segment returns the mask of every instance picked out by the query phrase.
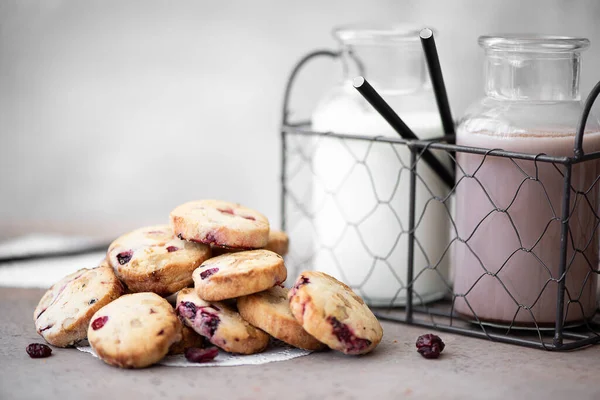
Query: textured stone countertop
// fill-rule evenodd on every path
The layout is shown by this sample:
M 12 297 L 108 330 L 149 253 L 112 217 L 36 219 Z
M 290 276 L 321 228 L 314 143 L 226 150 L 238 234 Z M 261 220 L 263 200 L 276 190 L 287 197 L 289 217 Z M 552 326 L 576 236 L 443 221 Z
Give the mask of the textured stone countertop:
M 144 370 L 122 370 L 108 366 L 87 354 L 71 349 L 53 349 L 53 355 L 46 359 L 30 359 L 24 350 L 28 343 L 41 341 L 32 324 L 32 311 L 42 294 L 42 290 L 0 288 L 0 399 L 114 399 L 118 398 L 227 399 L 391 399 L 406 398 L 429 399 L 600 399 L 600 345 L 567 353 L 549 352 L 496 343 L 444 333 L 440 334 L 447 346 L 439 360 L 425 360 L 415 350 L 414 343 L 417 336 L 426 332 L 422 328 L 390 323 L 383 323 L 385 332 L 383 341 L 373 353 L 362 357 L 352 357 L 334 352 L 316 353 L 288 361 L 252 366 L 201 368 L 152 367 Z

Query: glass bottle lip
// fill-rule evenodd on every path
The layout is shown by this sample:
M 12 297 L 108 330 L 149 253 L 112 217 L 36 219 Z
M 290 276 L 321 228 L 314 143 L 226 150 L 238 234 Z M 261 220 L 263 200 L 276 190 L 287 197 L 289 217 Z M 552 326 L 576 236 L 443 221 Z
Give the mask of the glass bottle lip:
M 497 35 L 487 35 L 479 37 L 478 42 L 481 47 L 488 51 L 502 51 L 528 53 L 570 53 L 583 51 L 590 45 L 590 41 L 584 38 L 548 35 L 514 34 L 499 34 Z
M 375 43 L 380 44 L 398 44 L 399 42 L 408 43 L 413 42 L 417 43 L 420 39 L 419 34 L 423 27 L 411 24 L 398 23 L 394 24 L 366 23 L 358 23 L 339 26 L 333 29 L 332 33 L 334 38 L 342 43 L 353 44 L 367 43 L 371 44 Z M 434 29 L 430 28 L 435 34 L 437 32 Z

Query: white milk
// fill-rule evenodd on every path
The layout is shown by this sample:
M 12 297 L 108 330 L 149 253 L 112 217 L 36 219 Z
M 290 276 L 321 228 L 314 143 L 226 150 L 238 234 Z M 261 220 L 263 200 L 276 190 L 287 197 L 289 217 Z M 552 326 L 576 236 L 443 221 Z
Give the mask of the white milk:
M 317 137 L 313 164 L 314 178 L 312 190 L 312 209 L 315 213 L 314 222 L 315 237 L 313 242 L 316 253 L 313 260 L 314 268 L 332 275 L 358 290 L 368 304 L 378 306 L 403 305 L 406 301 L 410 162 L 410 152 L 406 146 L 381 143 Z M 438 300 L 447 293 L 448 265 L 449 254 L 444 254 L 449 242 L 449 215 L 444 205 L 436 201 L 427 202 L 433 195 L 446 196 L 449 190 L 422 160 L 417 170 L 423 181 L 417 180 L 415 234 L 419 243 L 414 246 L 414 303 Z M 393 137 L 400 137 L 364 100 L 349 96 L 341 96 L 321 107 L 313 114 L 312 123 L 315 131 Z M 382 94 L 411 129 L 423 140 L 443 136 L 438 112 L 401 113 L 394 96 Z M 436 270 L 423 268 L 437 265 Z M 403 162 L 406 169 L 400 170 Z M 427 204 L 426 213 L 421 217 Z

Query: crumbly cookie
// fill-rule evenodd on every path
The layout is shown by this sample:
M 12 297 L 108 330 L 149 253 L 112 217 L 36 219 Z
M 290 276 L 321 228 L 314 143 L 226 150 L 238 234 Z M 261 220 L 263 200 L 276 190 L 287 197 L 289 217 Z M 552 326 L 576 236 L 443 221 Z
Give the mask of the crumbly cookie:
M 100 359 L 108 364 L 123 368 L 141 368 L 149 366 L 161 360 L 167 353 L 171 345 L 181 340 L 181 334 L 182 326 L 173 309 L 167 301 L 155 293 L 135 293 L 123 296 L 97 311 L 92 318 L 88 330 L 88 341 Z
M 168 225 L 158 225 L 138 229 L 122 236 L 115 240 L 109 247 L 107 257 L 116 274 L 131 292 L 153 292 L 166 297 L 192 284 L 192 272 L 203 262 L 211 256 L 210 246 L 202 244 L 188 242 L 175 237 Z
M 238 311 L 243 318 L 251 324 L 263 330 L 272 336 L 293 346 L 309 350 L 318 350 L 324 348 L 324 345 L 306 332 L 298 323 L 290 311 L 288 297 L 288 289 L 281 286 L 276 286 L 268 290 L 242 297 L 237 300 Z
M 34 319 L 36 330 L 48 343 L 58 347 L 64 347 L 71 346 L 76 342 L 86 338 L 88 325 L 92 316 L 97 310 L 119 297 L 123 292 L 123 287 L 109 266 L 101 266 L 93 269 L 82 269 L 65 277 L 55 284 L 44 294 L 34 312 Z
M 251 325 L 229 306 L 222 302 L 210 303 L 200 299 L 193 289 L 184 289 L 178 293 L 177 304 L 177 313 L 184 323 L 201 335 L 205 336 L 211 343 L 228 352 L 244 354 L 253 354 L 263 351 L 269 343 L 269 335 Z
M 289 246 L 289 237 L 285 232 L 277 230 L 271 230 L 269 234 L 269 238 L 268 243 L 265 247 L 265 249 L 272 251 L 284 257 L 288 252 Z
M 269 235 L 269 239 L 267 244 L 264 249 L 272 251 L 284 257 L 288 252 L 289 246 L 289 237 L 285 232 L 277 230 L 270 230 Z M 212 255 L 216 257 L 223 254 L 235 252 L 244 251 L 244 249 L 235 249 L 224 247 L 215 246 L 211 246 L 212 251 Z
M 269 236 L 269 222 L 265 216 L 256 211 L 234 203 L 216 200 L 200 200 L 186 203 L 175 208 L 170 214 L 171 226 L 175 235 L 186 240 L 219 246 L 244 249 L 261 248 L 267 245 Z
M 185 325 L 182 325 L 182 339 L 179 341 L 171 345 L 168 352 L 169 355 L 182 354 L 189 348 L 205 348 L 205 338 L 197 333 L 192 329 Z
M 112 268 L 109 262 L 107 257 L 105 256 L 102 260 L 98 266 L 101 267 L 110 267 L 112 270 Z
M 324 273 L 313 271 L 306 271 L 301 274 L 288 294 L 291 312 L 303 328 L 310 334 L 333 349 L 349 354 L 364 354 L 374 349 L 382 339 L 383 330 L 379 322 L 362 299 L 353 292 L 347 285 Z
M 209 259 L 192 273 L 196 291 L 200 298 L 209 301 L 218 301 L 237 297 L 262 291 L 270 288 L 285 281 L 287 277 L 287 272 L 282 256 L 268 250 L 261 249 L 255 250 L 231 253 Z

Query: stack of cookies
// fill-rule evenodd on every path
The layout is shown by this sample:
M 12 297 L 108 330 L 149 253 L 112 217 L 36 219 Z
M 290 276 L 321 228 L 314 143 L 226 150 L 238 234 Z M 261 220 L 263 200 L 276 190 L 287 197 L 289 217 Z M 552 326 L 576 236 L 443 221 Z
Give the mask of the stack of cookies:
M 170 213 L 170 225 L 154 226 L 138 229 L 118 238 L 109 246 L 106 259 L 97 268 L 81 270 L 62 279 L 44 295 L 34 313 L 37 332 L 51 345 L 66 347 L 86 338 L 99 357 L 108 364 L 126 368 L 140 368 L 154 364 L 168 354 L 185 353 L 189 360 L 201 361 L 216 355 L 217 351 L 208 347 L 212 344 L 225 351 L 242 354 L 251 354 L 263 351 L 269 344 L 271 336 L 293 346 L 310 350 L 318 350 L 327 347 L 349 354 L 364 354 L 374 349 L 381 340 L 383 332 L 378 320 L 360 298 L 346 285 L 323 273 L 311 271 L 302 272 L 289 291 L 282 285 L 288 276 L 283 257 L 287 253 L 288 239 L 286 233 L 271 230 L 267 218 L 256 211 L 237 204 L 215 200 L 203 200 L 183 204 Z M 165 298 L 176 294 L 174 308 Z

